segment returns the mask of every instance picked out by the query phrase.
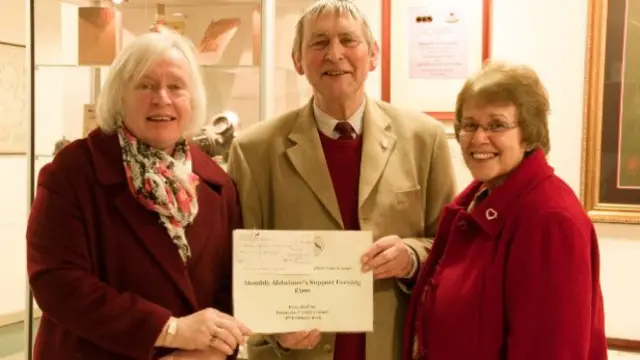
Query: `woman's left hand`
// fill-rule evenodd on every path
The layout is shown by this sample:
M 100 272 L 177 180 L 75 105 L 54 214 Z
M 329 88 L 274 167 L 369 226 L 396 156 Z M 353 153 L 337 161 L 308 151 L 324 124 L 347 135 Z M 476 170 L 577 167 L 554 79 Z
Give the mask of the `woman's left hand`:
M 213 348 L 203 350 L 181 350 L 175 351 L 169 355 L 162 358 L 160 360 L 227 360 L 227 355 Z

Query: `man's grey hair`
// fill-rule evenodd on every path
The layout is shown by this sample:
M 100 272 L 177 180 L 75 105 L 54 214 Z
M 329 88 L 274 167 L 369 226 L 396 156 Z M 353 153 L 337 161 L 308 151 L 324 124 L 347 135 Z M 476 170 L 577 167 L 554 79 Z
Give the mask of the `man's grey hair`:
M 130 86 L 139 80 L 153 63 L 174 49 L 183 54 L 189 65 L 191 85 L 190 91 L 191 99 L 191 116 L 185 129 L 185 137 L 198 131 L 206 121 L 206 92 L 203 82 L 196 50 L 192 42 L 174 31 L 167 30 L 160 33 L 152 32 L 137 37 L 121 51 L 113 62 L 98 98 L 96 108 L 98 124 L 104 132 L 113 132 L 124 118 L 123 98 Z
M 347 15 L 356 20 L 361 21 L 366 42 L 371 53 L 375 41 L 369 24 L 363 12 L 350 0 L 317 0 L 312 5 L 307 8 L 296 24 L 294 41 L 292 51 L 293 56 L 300 56 L 304 37 L 304 27 L 307 20 L 316 18 L 325 14 L 336 14 L 342 16 Z

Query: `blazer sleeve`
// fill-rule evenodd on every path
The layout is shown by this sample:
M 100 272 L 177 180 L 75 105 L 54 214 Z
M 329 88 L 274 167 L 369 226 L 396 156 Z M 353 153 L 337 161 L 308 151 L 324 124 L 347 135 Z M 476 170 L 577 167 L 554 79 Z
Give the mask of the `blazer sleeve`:
M 557 211 L 550 211 L 538 216 L 529 216 L 524 226 L 517 233 L 517 237 L 513 241 L 506 270 L 506 305 L 508 333 L 507 344 L 508 360 L 572 360 L 589 358 L 591 322 L 594 277 L 589 232 L 581 231 L 579 224 L 567 214 Z
M 262 229 L 265 225 L 263 217 L 261 202 L 257 186 L 250 167 L 248 163 L 237 139 L 233 141 L 229 151 L 229 158 L 227 168 L 228 173 L 236 185 L 242 214 L 242 220 L 244 228 L 253 229 Z
M 27 267 L 30 285 L 37 303 L 45 315 L 60 326 L 108 350 L 134 358 L 150 358 L 157 338 L 171 315 L 170 311 L 132 293 L 117 291 L 96 277 L 92 268 L 92 258 L 85 233 L 86 222 L 76 192 L 61 166 L 55 165 L 55 159 L 53 164 L 46 165 L 40 172 L 36 196 L 28 219 L 27 230 Z
M 424 180 L 423 186 L 425 190 L 424 226 L 425 238 L 409 238 L 405 239 L 405 243 L 413 249 L 418 257 L 420 264 L 424 263 L 431 248 L 439 221 L 441 213 L 444 207 L 453 200 L 456 190 L 456 182 L 454 174 L 452 160 L 446 135 L 443 128 L 437 125 L 433 145 L 430 154 L 430 164 L 427 176 Z

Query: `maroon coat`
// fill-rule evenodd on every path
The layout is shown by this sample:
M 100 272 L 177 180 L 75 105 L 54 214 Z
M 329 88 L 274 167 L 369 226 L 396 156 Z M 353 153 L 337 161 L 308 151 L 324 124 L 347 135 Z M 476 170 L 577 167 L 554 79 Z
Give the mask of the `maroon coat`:
M 170 315 L 180 317 L 211 306 L 227 313 L 231 311 L 231 234 L 241 220 L 234 186 L 227 174 L 199 149 L 192 147 L 193 170 L 201 179 L 197 189 L 199 211 L 194 222 L 186 231 L 193 256 L 185 267 L 176 248 L 156 214 L 140 205 L 131 194 L 127 183 L 117 135 L 94 130 L 87 138 L 70 143 L 47 165 L 40 171 L 35 201 L 28 221 L 27 236 L 27 259 L 29 279 L 36 301 L 43 313 L 35 344 L 35 360 L 84 359 L 98 360 L 155 359 L 168 351 L 154 350 L 153 345 Z
M 599 275 L 599 255 L 597 237 L 592 224 L 572 190 L 554 174 L 541 151 L 536 151 L 525 159 L 490 195 L 469 213 L 465 211 L 481 184 L 475 181 L 450 205 L 445 208 L 432 252 L 421 272 L 413 292 L 405 330 L 404 359 L 412 359 L 413 337 L 417 336 L 421 345 L 421 360 L 602 360 L 607 358 L 603 306 Z

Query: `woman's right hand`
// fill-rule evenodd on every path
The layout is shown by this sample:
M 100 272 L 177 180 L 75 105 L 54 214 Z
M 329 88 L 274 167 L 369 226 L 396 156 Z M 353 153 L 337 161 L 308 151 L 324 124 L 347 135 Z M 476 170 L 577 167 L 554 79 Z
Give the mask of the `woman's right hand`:
M 208 308 L 184 317 L 178 318 L 178 328 L 169 345 L 174 348 L 189 350 L 206 349 L 210 347 L 214 348 L 228 355 L 232 355 L 235 350 L 240 344 L 244 344 L 245 336 L 251 335 L 251 331 L 243 324 L 230 315 L 212 308 Z

